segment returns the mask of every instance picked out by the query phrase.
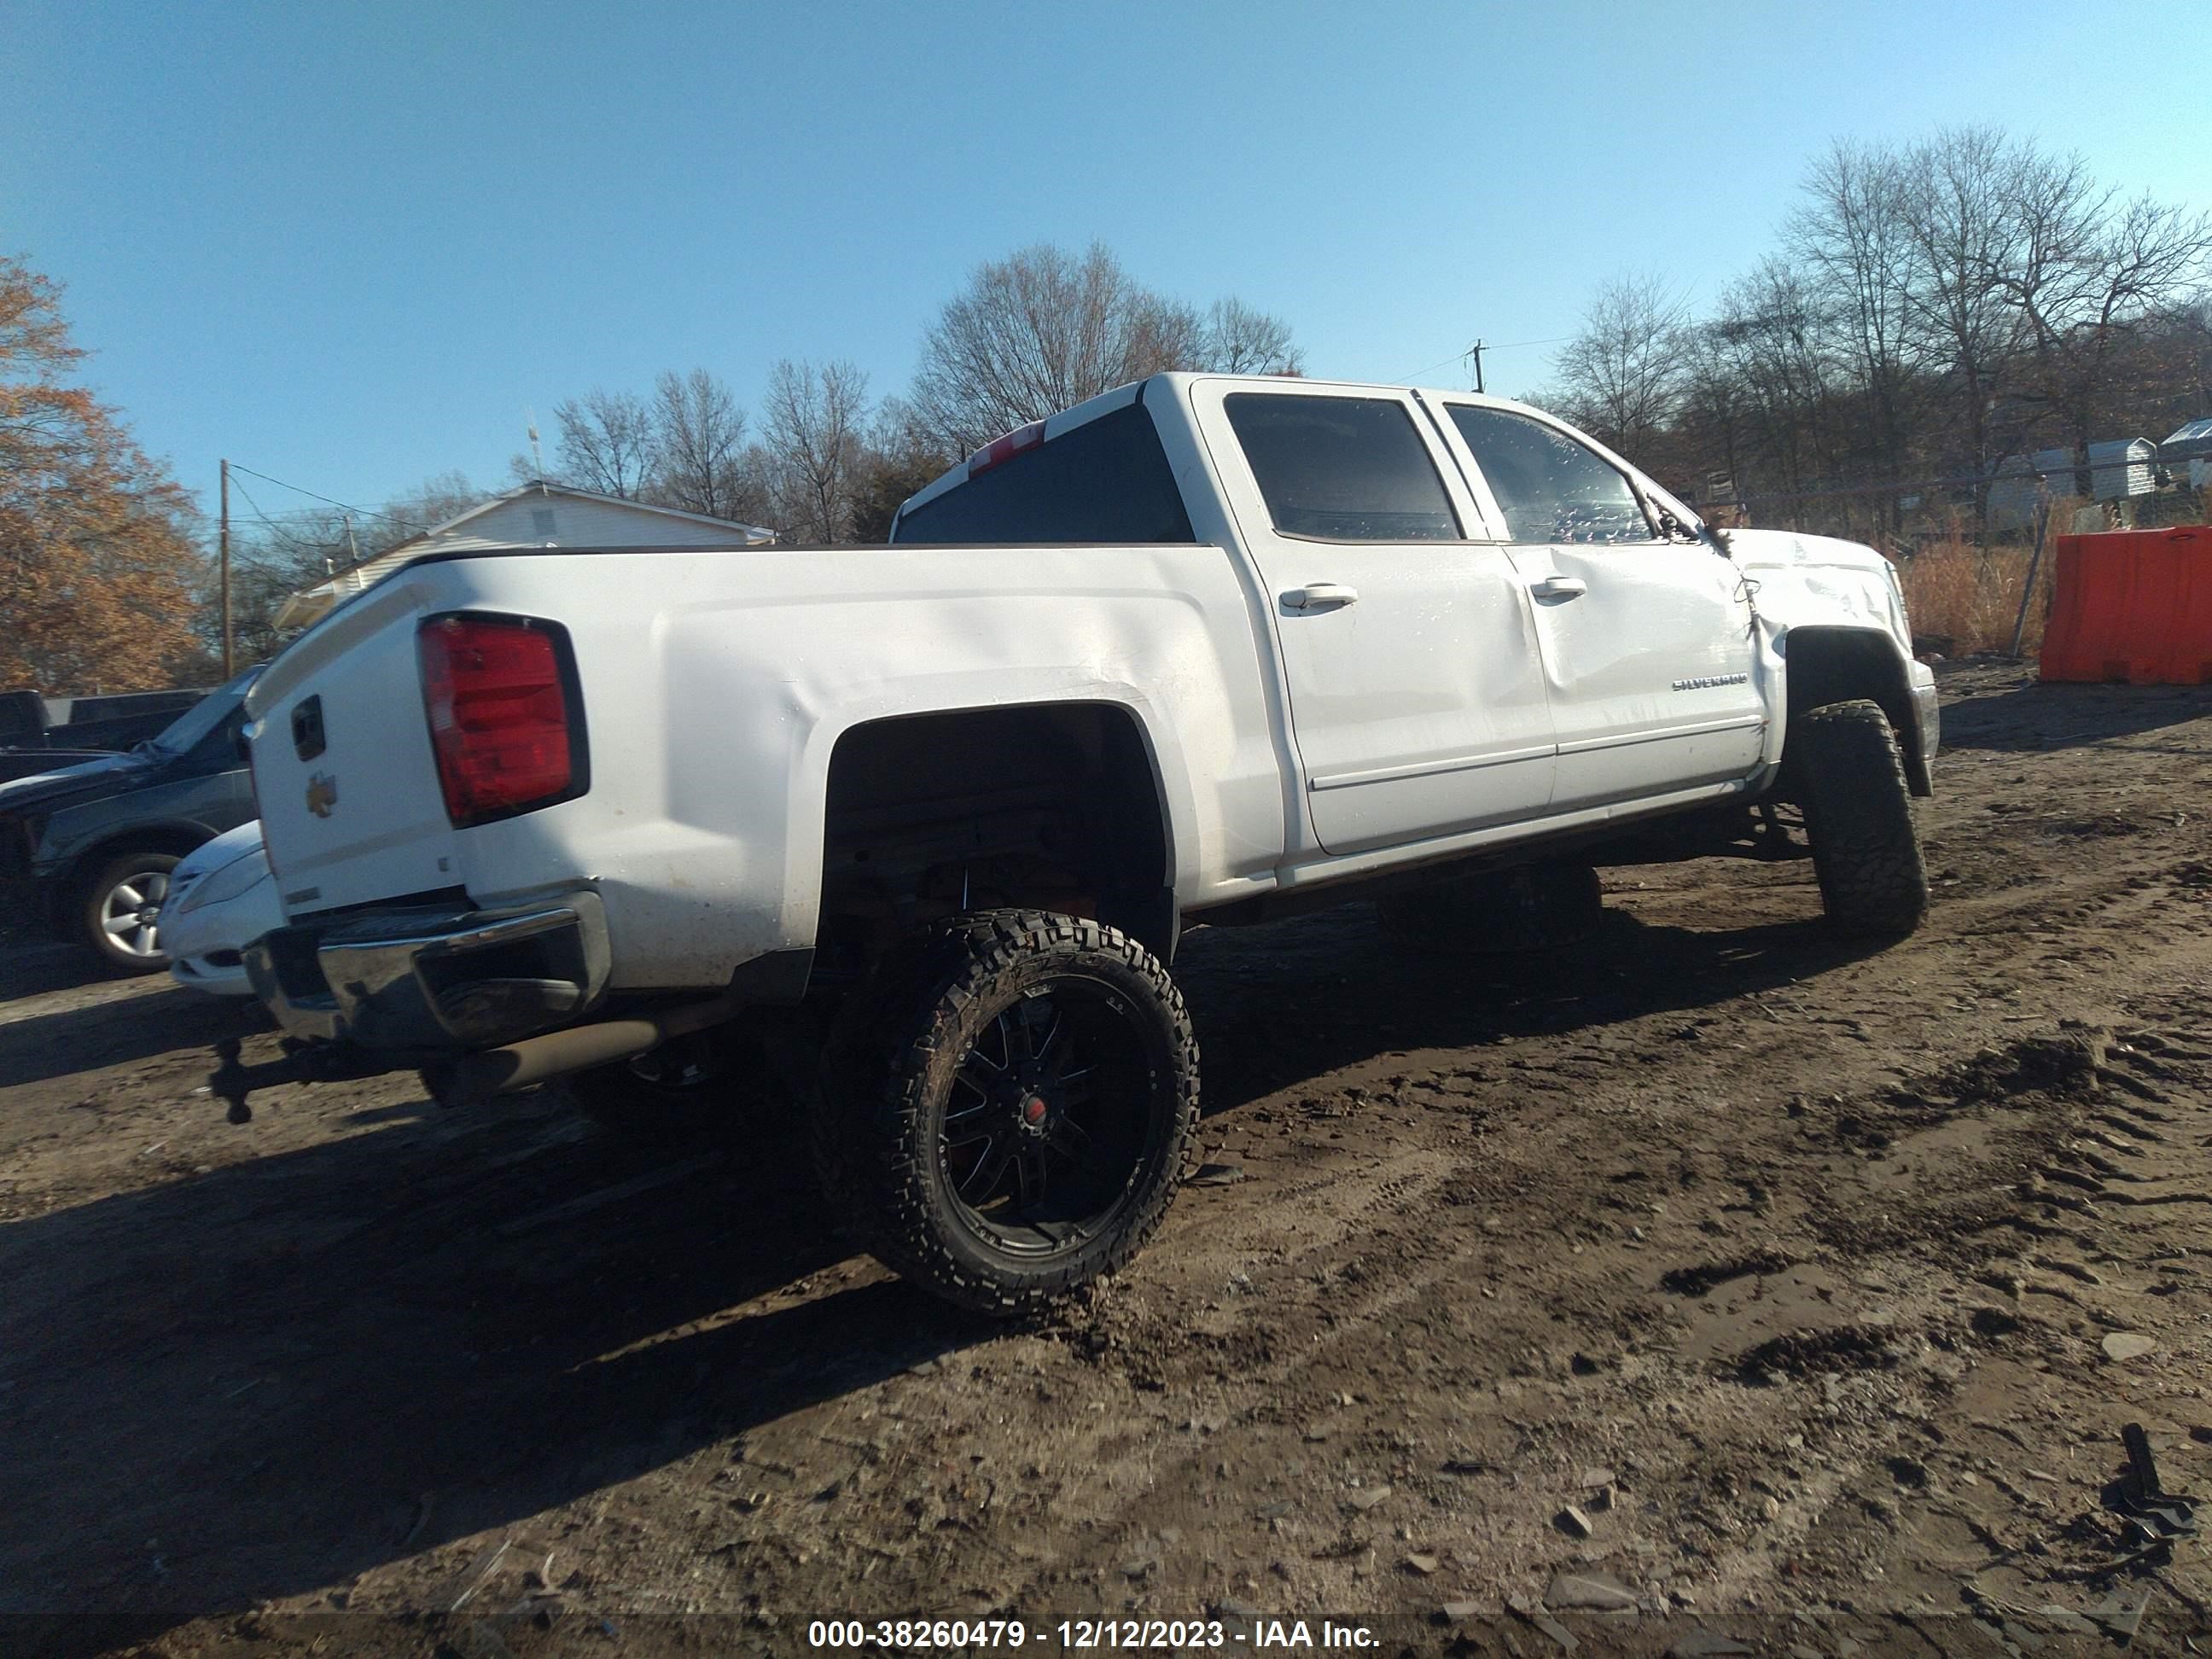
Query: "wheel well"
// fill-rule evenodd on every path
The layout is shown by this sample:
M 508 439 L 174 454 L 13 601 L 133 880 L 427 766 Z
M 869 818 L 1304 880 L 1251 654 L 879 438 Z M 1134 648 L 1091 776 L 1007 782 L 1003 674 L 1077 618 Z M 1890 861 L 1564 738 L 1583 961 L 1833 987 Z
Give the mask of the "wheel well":
M 185 858 L 212 838 L 212 832 L 185 825 L 142 826 L 112 834 L 79 852 L 71 861 L 64 883 L 74 891 L 81 889 L 103 863 L 128 853 L 162 853 Z
M 105 862 L 128 853 L 155 852 L 185 857 L 212 838 L 213 833 L 194 826 L 173 823 L 136 827 L 111 834 L 77 853 L 63 869 L 42 883 L 44 892 L 40 902 L 46 926 L 64 933 L 74 925 L 70 919 L 88 896 L 88 884 Z
M 1860 698 L 1874 700 L 1887 717 L 1904 756 L 1915 794 L 1927 794 L 1927 757 L 1920 753 L 1920 729 L 1913 710 L 1905 662 L 1893 642 L 1878 632 L 1863 629 L 1794 628 L 1786 635 L 1787 693 L 1784 750 L 1787 755 L 1789 731 L 1804 713 L 1829 703 Z
M 927 714 L 869 722 L 842 733 L 830 758 L 826 808 L 822 908 L 817 934 L 817 970 L 829 975 L 861 969 L 895 939 L 930 921 L 969 908 L 1036 908 L 1095 917 L 1125 930 L 1165 960 L 1175 945 L 1176 918 L 1162 793 L 1141 728 L 1127 710 L 1103 704 L 1050 704 Z

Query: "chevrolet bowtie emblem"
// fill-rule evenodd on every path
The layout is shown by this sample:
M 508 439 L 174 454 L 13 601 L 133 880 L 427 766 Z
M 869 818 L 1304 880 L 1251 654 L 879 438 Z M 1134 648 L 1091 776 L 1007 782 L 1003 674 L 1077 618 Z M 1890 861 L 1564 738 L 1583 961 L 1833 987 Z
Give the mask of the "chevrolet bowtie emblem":
M 306 803 L 311 812 L 319 818 L 328 818 L 339 799 L 337 781 L 333 775 L 318 773 L 312 775 L 306 791 Z

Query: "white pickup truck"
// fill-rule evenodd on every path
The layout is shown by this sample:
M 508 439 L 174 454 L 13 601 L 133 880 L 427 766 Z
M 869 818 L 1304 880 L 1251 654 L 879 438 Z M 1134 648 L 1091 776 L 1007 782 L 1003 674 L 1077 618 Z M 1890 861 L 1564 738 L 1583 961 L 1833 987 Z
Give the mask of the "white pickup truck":
M 1507 940 L 1525 911 L 1595 903 L 1595 866 L 1717 854 L 1812 858 L 1832 924 L 1876 935 L 1911 930 L 1928 897 L 1909 795 L 1929 793 L 1937 708 L 1888 563 L 1868 547 L 1778 532 L 1719 532 L 1620 459 L 1536 410 L 1470 394 L 1281 379 L 1163 374 L 1000 438 L 904 503 L 888 547 L 489 550 L 426 556 L 342 607 L 280 655 L 251 693 L 253 781 L 288 921 L 246 951 L 252 982 L 291 1036 L 285 1059 L 248 1067 L 229 1049 L 214 1082 L 240 1121 L 252 1087 L 411 1066 L 449 1103 L 560 1076 L 605 1116 L 647 1127 L 728 1110 L 776 1037 L 808 1036 L 808 1120 L 832 1202 L 879 1258 L 965 1306 L 1018 1310 L 1121 1264 L 1157 1226 L 1181 1176 L 1198 1107 L 1197 1050 L 1170 967 L 1182 927 L 1267 920 L 1298 906 L 1378 896 Z

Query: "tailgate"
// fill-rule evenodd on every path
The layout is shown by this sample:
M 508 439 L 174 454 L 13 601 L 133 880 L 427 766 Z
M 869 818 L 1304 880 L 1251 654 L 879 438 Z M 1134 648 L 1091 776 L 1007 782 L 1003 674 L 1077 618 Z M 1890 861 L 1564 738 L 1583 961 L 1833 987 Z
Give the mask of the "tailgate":
M 331 908 L 428 893 L 460 884 L 454 832 L 447 817 L 424 708 L 416 641 L 425 586 L 404 571 L 351 603 L 279 656 L 254 687 L 250 701 L 252 772 L 268 854 L 288 915 L 295 919 Z

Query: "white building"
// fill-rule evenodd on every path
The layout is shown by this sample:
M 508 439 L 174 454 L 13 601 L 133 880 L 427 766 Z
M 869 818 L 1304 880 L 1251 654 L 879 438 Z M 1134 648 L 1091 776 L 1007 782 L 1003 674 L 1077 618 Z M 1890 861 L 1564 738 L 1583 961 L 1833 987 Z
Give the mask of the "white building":
M 774 532 L 765 528 L 538 481 L 519 487 L 376 554 L 288 599 L 274 620 L 278 629 L 299 629 L 315 622 L 344 599 L 366 589 L 413 560 L 430 554 L 489 547 L 571 546 L 592 549 L 671 545 L 764 545 L 774 542 Z
M 2200 490 L 2212 483 L 2212 418 L 2201 418 L 2185 424 L 2159 446 L 2160 457 L 2173 471 L 2179 472 L 2179 464 L 2186 461 L 2188 488 Z
M 2037 474 L 2043 475 L 2052 499 L 2077 495 L 2075 453 L 2071 448 L 2051 448 L 2003 462 L 1990 488 L 1989 511 L 1991 528 L 2026 527 L 2034 523 L 2039 491 Z M 2144 438 L 2094 442 L 2088 446 L 2093 499 L 2101 502 L 2155 492 L 2158 447 Z

